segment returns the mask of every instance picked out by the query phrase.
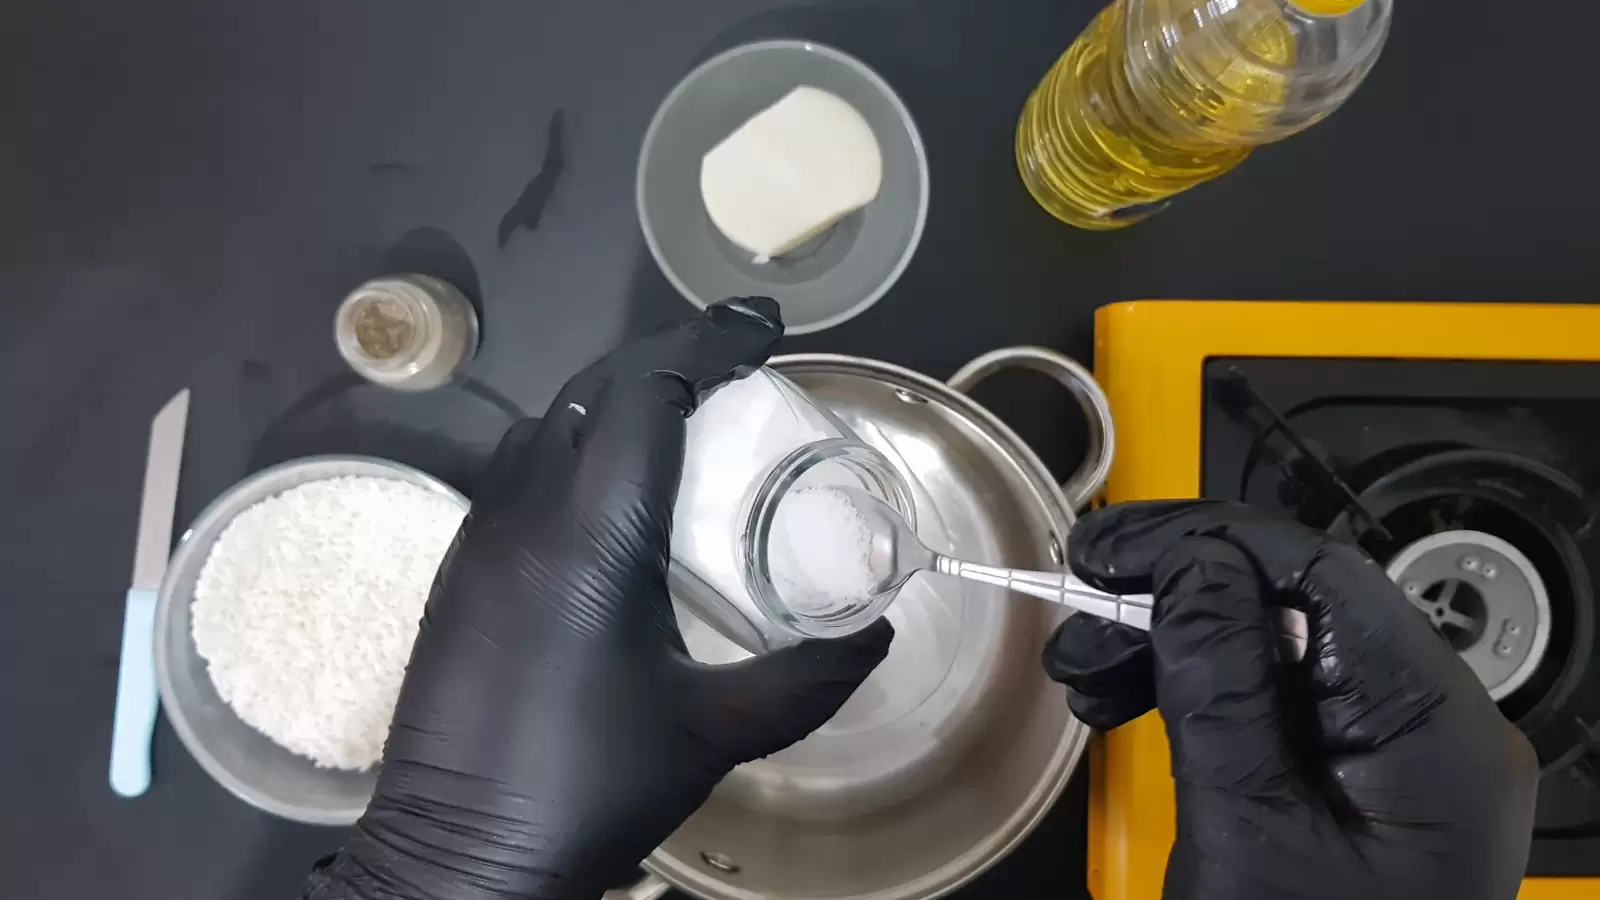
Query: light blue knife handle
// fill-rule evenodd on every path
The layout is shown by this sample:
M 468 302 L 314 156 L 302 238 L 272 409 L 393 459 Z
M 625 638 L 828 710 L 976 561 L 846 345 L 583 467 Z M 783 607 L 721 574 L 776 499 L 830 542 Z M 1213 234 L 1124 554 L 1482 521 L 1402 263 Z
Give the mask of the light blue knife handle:
M 127 592 L 114 717 L 109 775 L 111 788 L 122 797 L 136 797 L 146 792 L 151 782 L 150 749 L 158 703 L 153 655 L 156 596 L 155 591 L 131 589 Z

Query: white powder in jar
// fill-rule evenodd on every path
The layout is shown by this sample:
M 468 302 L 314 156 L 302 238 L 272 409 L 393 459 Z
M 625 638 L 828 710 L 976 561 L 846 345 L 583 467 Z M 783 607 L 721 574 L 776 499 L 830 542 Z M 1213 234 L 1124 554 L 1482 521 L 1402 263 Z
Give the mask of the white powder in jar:
M 869 600 L 877 583 L 870 559 L 873 535 L 865 517 L 846 494 L 822 485 L 795 490 L 778 503 L 769 537 L 768 554 L 773 585 L 786 604 L 797 611 L 812 615 L 824 615 Z
M 191 609 L 192 637 L 218 693 L 242 720 L 287 749 L 323 767 L 358 770 L 378 763 L 432 580 L 466 512 L 454 500 L 419 486 L 389 478 L 352 476 L 315 481 L 289 489 L 241 512 L 218 537 L 199 576 Z
M 688 418 L 684 467 L 674 514 L 672 549 L 675 568 L 687 565 L 695 576 L 754 620 L 761 616 L 745 587 L 737 557 L 744 507 L 757 482 L 775 465 L 798 446 L 835 435 L 808 424 L 792 398 L 767 370 L 761 368 L 747 377 L 721 386 Z M 687 595 L 689 587 L 679 584 L 679 593 Z

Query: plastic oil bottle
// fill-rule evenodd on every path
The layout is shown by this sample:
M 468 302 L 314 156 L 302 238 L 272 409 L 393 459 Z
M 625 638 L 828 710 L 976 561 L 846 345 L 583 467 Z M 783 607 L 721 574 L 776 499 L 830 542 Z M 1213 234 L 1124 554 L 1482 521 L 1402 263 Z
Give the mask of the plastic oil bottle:
M 1102 11 L 1060 58 L 1026 102 L 1018 127 L 1016 151 L 1021 176 L 1031 193 L 1053 216 L 1088 230 L 1121 228 L 1157 213 L 1173 195 L 1219 175 L 1242 162 L 1256 146 L 1287 137 L 1326 117 L 1354 91 L 1376 61 L 1388 32 L 1392 0 L 1117 0 Z

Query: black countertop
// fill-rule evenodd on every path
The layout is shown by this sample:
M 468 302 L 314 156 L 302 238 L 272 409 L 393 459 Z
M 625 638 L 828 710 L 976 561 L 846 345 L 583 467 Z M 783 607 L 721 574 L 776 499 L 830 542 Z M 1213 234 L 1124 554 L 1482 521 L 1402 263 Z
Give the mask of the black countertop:
M 941 376 L 996 345 L 1039 342 L 1088 357 L 1094 306 L 1141 297 L 1580 301 L 1592 298 L 1591 205 L 1600 194 L 1585 108 L 1600 6 L 1520 7 L 1474 0 L 1439 6 L 1401 0 L 1387 52 L 1366 86 L 1330 121 L 1257 157 L 1144 225 L 1113 235 L 1077 232 L 1052 220 L 1026 196 L 1011 161 L 1014 118 L 1031 87 L 1098 8 L 1095 0 L 881 0 L 784 8 L 768 1 L 290 0 L 252 4 L 173 0 L 133 5 L 77 0 L 19 0 L 7 6 L 0 32 L 0 600 L 0 894 L 11 897 L 279 898 L 292 895 L 309 861 L 337 845 L 339 832 L 291 826 L 252 811 L 209 782 L 163 723 L 156 732 L 154 788 L 136 801 L 116 800 L 104 781 L 115 670 L 149 416 L 181 386 L 194 389 L 179 520 L 259 464 L 312 451 L 375 450 L 425 465 L 465 486 L 514 407 L 537 415 L 569 374 L 616 341 L 690 309 L 659 276 L 638 235 L 631 192 L 636 150 L 650 114 L 673 82 L 708 51 L 751 38 L 795 36 L 824 40 L 860 57 L 894 83 L 920 123 L 932 166 L 931 214 L 918 256 L 890 295 L 858 320 L 783 346 L 875 356 Z M 409 399 L 350 383 L 329 335 L 334 303 L 360 279 L 394 268 L 433 270 L 472 288 L 484 312 L 486 340 L 468 387 Z M 1082 780 L 1035 839 L 963 897 L 1082 896 Z M 1072 403 L 1021 375 L 982 392 L 1064 474 L 1078 453 Z M 564 111 L 566 162 L 537 228 L 496 247 L 495 228 L 544 159 L 548 122 Z

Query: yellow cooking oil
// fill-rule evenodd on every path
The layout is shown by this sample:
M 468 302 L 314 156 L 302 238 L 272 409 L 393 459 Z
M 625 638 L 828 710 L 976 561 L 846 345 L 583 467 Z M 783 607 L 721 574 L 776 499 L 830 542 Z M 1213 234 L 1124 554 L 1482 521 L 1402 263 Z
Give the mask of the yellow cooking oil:
M 1105 8 L 1057 61 L 1025 104 L 1017 131 L 1016 155 L 1022 179 L 1035 199 L 1056 217 L 1081 228 L 1104 230 L 1125 227 L 1160 211 L 1171 196 L 1226 172 L 1244 160 L 1255 147 L 1299 131 L 1330 113 L 1359 83 L 1374 62 L 1387 33 L 1390 0 L 1120 0 Z

